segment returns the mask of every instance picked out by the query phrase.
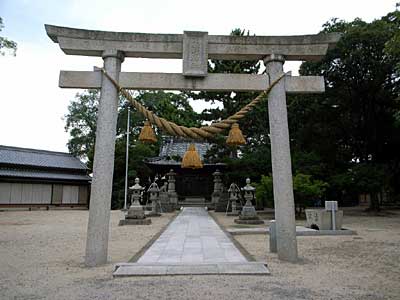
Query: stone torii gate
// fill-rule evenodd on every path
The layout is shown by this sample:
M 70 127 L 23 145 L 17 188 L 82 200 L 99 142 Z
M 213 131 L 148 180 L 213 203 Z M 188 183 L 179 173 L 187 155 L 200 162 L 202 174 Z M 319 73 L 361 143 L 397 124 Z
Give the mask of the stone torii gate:
M 96 31 L 45 25 L 48 36 L 68 55 L 98 56 L 103 58 L 105 70 L 124 88 L 140 90 L 156 90 L 259 91 L 265 91 L 271 82 L 283 74 L 283 65 L 285 60 L 317 60 L 323 57 L 328 49 L 338 41 L 340 35 L 334 34 L 291 36 L 232 36 L 210 35 L 206 32 L 186 31 L 182 34 L 154 34 Z M 118 94 L 114 85 L 100 72 L 61 71 L 59 82 L 61 88 L 101 89 L 101 94 L 98 113 L 92 187 L 91 191 L 85 262 L 87 266 L 95 266 L 106 263 L 107 259 L 112 185 L 118 100 Z M 275 210 L 278 258 L 293 262 L 297 260 L 297 248 L 291 163 L 286 102 L 286 93 L 324 93 L 324 79 L 318 76 L 307 76 L 297 77 L 287 76 L 271 90 L 268 103 L 272 160 L 273 186 Z M 149 73 L 121 72 L 121 64 L 126 57 L 183 59 L 183 73 Z M 240 60 L 264 60 L 267 73 L 262 75 L 236 74 L 207 74 L 207 59 Z

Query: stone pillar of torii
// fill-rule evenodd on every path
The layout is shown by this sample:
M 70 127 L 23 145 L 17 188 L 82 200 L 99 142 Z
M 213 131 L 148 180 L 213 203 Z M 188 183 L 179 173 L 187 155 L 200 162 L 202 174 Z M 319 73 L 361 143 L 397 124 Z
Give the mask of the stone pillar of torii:
M 68 55 L 98 56 L 103 58 L 105 70 L 124 88 L 139 90 L 246 91 L 265 91 L 271 82 L 283 74 L 283 65 L 285 60 L 307 61 L 321 59 L 326 53 L 341 37 L 337 33 L 296 36 L 232 36 L 210 35 L 206 32 L 186 31 L 182 34 L 157 34 L 114 32 L 87 30 L 45 25 L 48 36 Z M 87 266 L 97 266 L 107 262 L 114 155 L 117 116 L 118 94 L 116 88 L 100 71 L 61 71 L 59 82 L 61 88 L 101 89 L 97 123 L 96 140 L 87 237 L 85 262 Z M 287 75 L 271 91 L 268 102 L 272 163 L 273 186 L 275 209 L 278 259 L 294 262 L 297 260 L 297 248 L 293 188 L 286 101 L 286 93 L 324 93 L 324 79 L 319 76 L 303 76 L 299 77 Z M 127 57 L 183 59 L 183 73 L 151 73 L 121 72 L 121 64 Z M 207 74 L 207 59 L 264 61 L 267 74 Z

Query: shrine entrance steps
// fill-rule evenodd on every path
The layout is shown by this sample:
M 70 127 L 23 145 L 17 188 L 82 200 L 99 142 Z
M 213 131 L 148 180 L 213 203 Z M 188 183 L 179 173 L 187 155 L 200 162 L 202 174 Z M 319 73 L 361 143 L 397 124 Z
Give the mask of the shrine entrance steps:
M 186 199 L 183 201 L 179 201 L 179 207 L 203 207 L 207 206 L 207 203 L 204 197 L 198 196 L 189 196 L 184 198 Z
M 185 207 L 182 211 L 160 236 L 135 263 L 127 263 L 117 264 L 113 277 L 134 276 L 185 275 L 228 274 L 265 275 L 270 274 L 265 264 L 261 262 L 257 262 L 249 261 L 239 250 L 226 234 L 210 216 L 204 208 L 196 207 Z

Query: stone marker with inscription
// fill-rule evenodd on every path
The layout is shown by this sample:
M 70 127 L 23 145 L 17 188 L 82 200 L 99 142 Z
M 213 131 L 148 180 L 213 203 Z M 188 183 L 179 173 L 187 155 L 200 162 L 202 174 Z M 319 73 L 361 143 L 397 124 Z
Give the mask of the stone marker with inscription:
M 306 209 L 305 211 L 307 220 L 306 227 L 321 230 L 342 230 L 343 215 L 343 211 L 338 209 L 337 205 L 337 201 L 325 201 L 328 202 L 325 209 Z
M 199 77 L 203 77 L 207 76 L 208 60 L 208 32 L 184 31 L 183 38 L 183 75 L 186 76 Z

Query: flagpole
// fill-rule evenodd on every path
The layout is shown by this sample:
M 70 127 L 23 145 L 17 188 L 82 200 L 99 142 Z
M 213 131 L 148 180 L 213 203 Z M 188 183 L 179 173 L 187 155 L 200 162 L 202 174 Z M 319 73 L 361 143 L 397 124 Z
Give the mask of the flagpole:
M 125 173 L 125 185 L 124 204 L 124 210 L 127 210 L 127 205 L 128 187 L 128 171 L 129 153 L 129 145 L 130 127 L 130 107 L 128 107 L 127 127 L 126 133 L 127 131 L 126 140 L 126 154 Z

